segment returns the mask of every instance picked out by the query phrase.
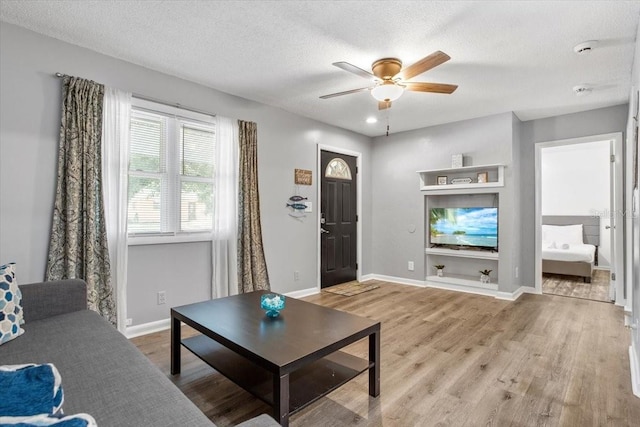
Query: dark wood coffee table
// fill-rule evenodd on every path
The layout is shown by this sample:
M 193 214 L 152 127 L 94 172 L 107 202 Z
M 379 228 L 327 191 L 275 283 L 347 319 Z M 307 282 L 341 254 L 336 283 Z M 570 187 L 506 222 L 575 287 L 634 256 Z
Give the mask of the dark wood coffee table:
M 376 398 L 380 392 L 380 322 L 288 297 L 286 307 L 277 319 L 268 318 L 260 307 L 260 296 L 266 292 L 258 291 L 177 307 L 171 309 L 171 374 L 179 374 L 181 369 L 180 348 L 181 344 L 229 379 L 273 407 L 274 416 L 282 426 L 287 426 L 290 415 L 329 393 L 365 371 L 369 370 L 369 394 Z M 338 350 L 365 337 L 369 338 L 369 361 Z M 181 321 L 203 334 L 181 340 Z

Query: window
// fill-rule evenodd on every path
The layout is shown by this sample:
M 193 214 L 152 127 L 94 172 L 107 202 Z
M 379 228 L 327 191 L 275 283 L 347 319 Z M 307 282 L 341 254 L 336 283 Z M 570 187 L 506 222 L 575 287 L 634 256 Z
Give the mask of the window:
M 136 99 L 131 115 L 130 134 L 128 208 L 128 231 L 130 236 L 175 236 L 199 233 L 210 233 L 212 229 L 213 213 L 215 126 L 212 117 Z
M 352 178 L 350 169 L 347 163 L 343 159 L 339 158 L 333 158 L 328 164 L 325 171 L 325 177 L 330 177 L 340 179 L 351 180 Z

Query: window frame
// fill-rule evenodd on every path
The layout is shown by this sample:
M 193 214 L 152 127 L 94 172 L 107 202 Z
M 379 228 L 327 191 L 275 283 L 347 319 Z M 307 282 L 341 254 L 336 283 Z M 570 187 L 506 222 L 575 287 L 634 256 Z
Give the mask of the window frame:
M 210 241 L 213 236 L 213 229 L 198 231 L 180 231 L 181 225 L 181 190 L 183 181 L 210 183 L 215 192 L 215 164 L 212 178 L 182 175 L 180 165 L 182 157 L 180 142 L 180 130 L 182 126 L 192 124 L 198 127 L 211 128 L 214 133 L 214 151 L 216 144 L 216 119 L 214 115 L 209 115 L 139 98 L 132 97 L 132 111 L 167 116 L 166 138 L 164 150 L 160 149 L 161 163 L 160 172 L 152 172 L 127 170 L 127 176 L 160 177 L 161 185 L 166 185 L 166 197 L 161 197 L 161 230 L 168 230 L 157 232 L 127 232 L 127 238 L 129 246 Z

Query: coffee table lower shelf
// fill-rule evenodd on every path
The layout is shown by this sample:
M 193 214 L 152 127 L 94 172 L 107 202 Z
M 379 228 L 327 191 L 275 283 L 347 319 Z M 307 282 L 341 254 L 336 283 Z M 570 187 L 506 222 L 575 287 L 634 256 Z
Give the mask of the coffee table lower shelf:
M 341 351 L 337 351 L 325 357 L 300 368 L 290 374 L 289 385 L 289 415 L 294 413 L 329 393 L 370 368 L 373 364 L 368 361 Z M 270 372 L 213 340 L 203 335 L 199 335 L 181 340 L 182 345 L 223 375 L 258 398 L 272 406 L 274 402 L 273 395 L 273 376 Z

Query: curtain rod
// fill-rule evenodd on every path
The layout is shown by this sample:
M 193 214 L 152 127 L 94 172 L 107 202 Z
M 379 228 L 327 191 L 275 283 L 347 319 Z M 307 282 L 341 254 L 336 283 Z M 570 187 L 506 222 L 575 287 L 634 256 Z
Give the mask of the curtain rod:
M 156 103 L 184 110 L 206 115 L 215 117 L 217 115 L 210 112 L 202 110 L 196 108 L 188 107 L 178 103 L 173 103 L 139 94 L 132 93 L 132 97 L 139 99 Z M 65 77 L 62 73 L 56 71 L 55 76 L 59 78 Z

